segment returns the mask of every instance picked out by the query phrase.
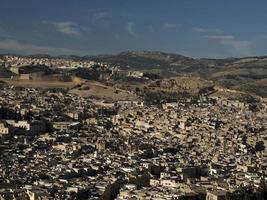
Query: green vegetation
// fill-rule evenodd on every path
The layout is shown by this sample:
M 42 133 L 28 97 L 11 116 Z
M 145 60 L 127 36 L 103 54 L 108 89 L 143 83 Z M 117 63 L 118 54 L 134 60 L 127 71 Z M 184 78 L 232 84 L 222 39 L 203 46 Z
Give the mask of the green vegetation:
M 266 200 L 267 198 L 267 187 L 266 182 L 262 182 L 260 185 L 259 189 L 255 191 L 250 187 L 249 186 L 245 187 L 241 187 L 231 194 L 230 195 L 230 200 Z
M 180 99 L 182 99 L 187 98 L 192 96 L 189 93 L 185 92 L 176 92 L 158 91 L 151 91 L 147 90 L 149 91 L 144 91 L 144 99 L 147 104 L 151 104 L 158 105 L 164 102 L 174 102 Z

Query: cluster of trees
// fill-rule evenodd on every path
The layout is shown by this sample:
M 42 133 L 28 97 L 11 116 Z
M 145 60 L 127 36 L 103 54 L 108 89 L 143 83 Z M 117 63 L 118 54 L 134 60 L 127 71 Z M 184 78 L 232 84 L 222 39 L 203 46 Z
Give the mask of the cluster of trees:
M 104 67 L 102 67 L 98 65 L 94 65 L 92 68 L 88 69 L 84 68 L 80 68 L 76 69 L 73 71 L 75 75 L 79 77 L 84 79 L 91 80 L 100 81 L 109 79 L 112 73 L 113 72 L 109 69 Z
M 232 200 L 266 200 L 267 198 L 267 184 L 266 182 L 262 182 L 257 190 L 255 190 L 251 187 L 249 186 L 245 187 L 241 187 L 232 193 L 230 194 L 229 199 Z
M 24 66 L 19 68 L 19 72 L 20 74 L 24 74 L 37 73 L 37 72 L 47 74 L 51 74 L 53 72 L 52 69 L 45 65 L 27 65 L 29 66 Z
M 228 194 L 228 200 L 266 200 L 267 198 L 267 190 L 266 183 L 262 182 L 260 186 L 257 190 L 253 189 L 251 186 L 243 187 L 238 188 L 238 189 L 233 192 Z M 183 196 L 180 198 L 178 199 L 185 200 L 193 199 L 198 200 L 204 200 L 206 199 L 206 195 L 203 193 L 199 194 L 198 194 L 192 198 L 191 196 Z
M 144 90 L 143 96 L 145 101 L 148 105 L 158 105 L 167 102 L 174 102 L 180 100 L 178 99 L 183 99 L 191 96 L 189 93 L 185 92 L 180 92 L 164 91 L 160 90 L 158 91 Z
M 22 119 L 21 115 L 10 109 L 5 107 L 0 107 L 0 119 L 3 120 L 3 119 L 6 120 L 12 120 L 10 119 L 20 120 Z

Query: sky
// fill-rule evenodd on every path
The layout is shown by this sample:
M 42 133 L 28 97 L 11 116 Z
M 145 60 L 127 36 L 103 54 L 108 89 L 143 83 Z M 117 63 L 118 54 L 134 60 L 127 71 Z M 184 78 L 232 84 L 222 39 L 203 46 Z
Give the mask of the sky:
M 128 50 L 149 50 L 175 53 L 198 58 L 199 57 L 219 58 L 234 57 L 256 56 L 267 55 L 267 0 L 262 0 L 0 0 L 0 54 L 13 53 L 26 55 L 33 54 L 68 55 L 85 55 L 114 54 Z

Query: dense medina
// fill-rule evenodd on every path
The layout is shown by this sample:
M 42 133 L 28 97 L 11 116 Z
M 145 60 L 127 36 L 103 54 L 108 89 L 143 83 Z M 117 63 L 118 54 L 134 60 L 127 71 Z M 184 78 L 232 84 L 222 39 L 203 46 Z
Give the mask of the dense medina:
M 130 199 L 234 199 L 243 191 L 245 195 L 254 195 L 261 199 L 266 195 L 266 152 L 266 131 L 267 123 L 265 102 L 259 102 L 258 109 L 252 109 L 251 105 L 241 102 L 213 96 L 201 96 L 196 99 L 185 99 L 181 101 L 150 105 L 142 101 L 116 101 L 108 103 L 94 99 L 66 93 L 60 90 L 40 89 L 5 86 L 0 90 L 0 139 L 1 143 L 0 148 L 1 153 L 0 166 L 0 199 L 97 199 L 106 200 L 115 199 L 119 200 Z

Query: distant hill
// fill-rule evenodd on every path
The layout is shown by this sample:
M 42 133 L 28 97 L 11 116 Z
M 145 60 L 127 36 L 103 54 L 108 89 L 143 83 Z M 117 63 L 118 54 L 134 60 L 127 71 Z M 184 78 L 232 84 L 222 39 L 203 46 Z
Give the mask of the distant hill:
M 104 62 L 115 65 L 118 65 L 125 69 L 138 69 L 142 70 L 153 69 L 163 69 L 163 67 L 170 67 L 170 64 L 175 62 L 186 63 L 191 61 L 194 59 L 183 56 L 174 54 L 170 54 L 161 52 L 147 51 L 126 51 L 128 52 L 123 52 L 117 55 L 112 55 L 96 56 L 90 57 L 88 58 L 97 62 Z
M 200 64 L 202 65 L 207 64 L 224 64 L 230 60 L 228 59 L 196 59 L 177 54 L 172 53 L 168 53 L 156 51 L 127 51 L 116 55 L 109 55 L 86 57 L 89 59 L 101 62 L 106 62 L 112 64 L 116 64 L 129 68 L 129 67 L 138 69 L 153 68 L 160 68 L 164 66 L 165 65 L 170 67 L 171 66 L 180 66 L 185 67 L 185 66 L 189 67 L 193 65 Z
M 123 52 L 117 55 L 99 56 L 89 57 L 88 59 L 100 62 L 105 62 L 114 65 L 118 65 L 127 70 L 135 70 L 158 73 L 162 76 L 175 76 L 183 74 L 189 74 L 201 77 L 201 78 L 214 81 L 214 83 L 227 88 L 245 91 L 266 97 L 267 97 L 267 57 L 256 57 L 238 58 L 216 59 L 209 59 L 205 58 L 197 59 L 175 54 L 153 51 L 126 51 L 128 52 Z
M 213 81 L 214 84 L 223 87 L 231 89 L 244 91 L 267 97 L 267 56 L 257 57 L 236 58 L 216 59 L 211 59 L 205 58 L 197 59 L 177 54 L 154 51 L 127 51 L 114 55 L 84 56 L 83 57 L 71 55 L 69 56 L 58 56 L 53 58 L 65 58 L 75 60 L 92 60 L 97 62 L 106 63 L 111 65 L 120 66 L 123 71 L 131 71 L 135 70 L 158 75 L 158 77 L 167 78 L 188 75 L 196 77 L 199 77 L 204 80 Z M 101 75 L 100 70 L 90 71 L 86 71 L 82 69 L 74 70 L 73 71 L 77 76 L 91 80 L 98 80 Z M 0 76 L 8 76 L 11 74 L 6 70 L 0 71 Z M 28 57 L 33 57 L 37 58 L 43 57 L 52 58 L 49 55 L 34 55 Z M 24 70 L 34 71 L 35 69 L 28 68 Z

